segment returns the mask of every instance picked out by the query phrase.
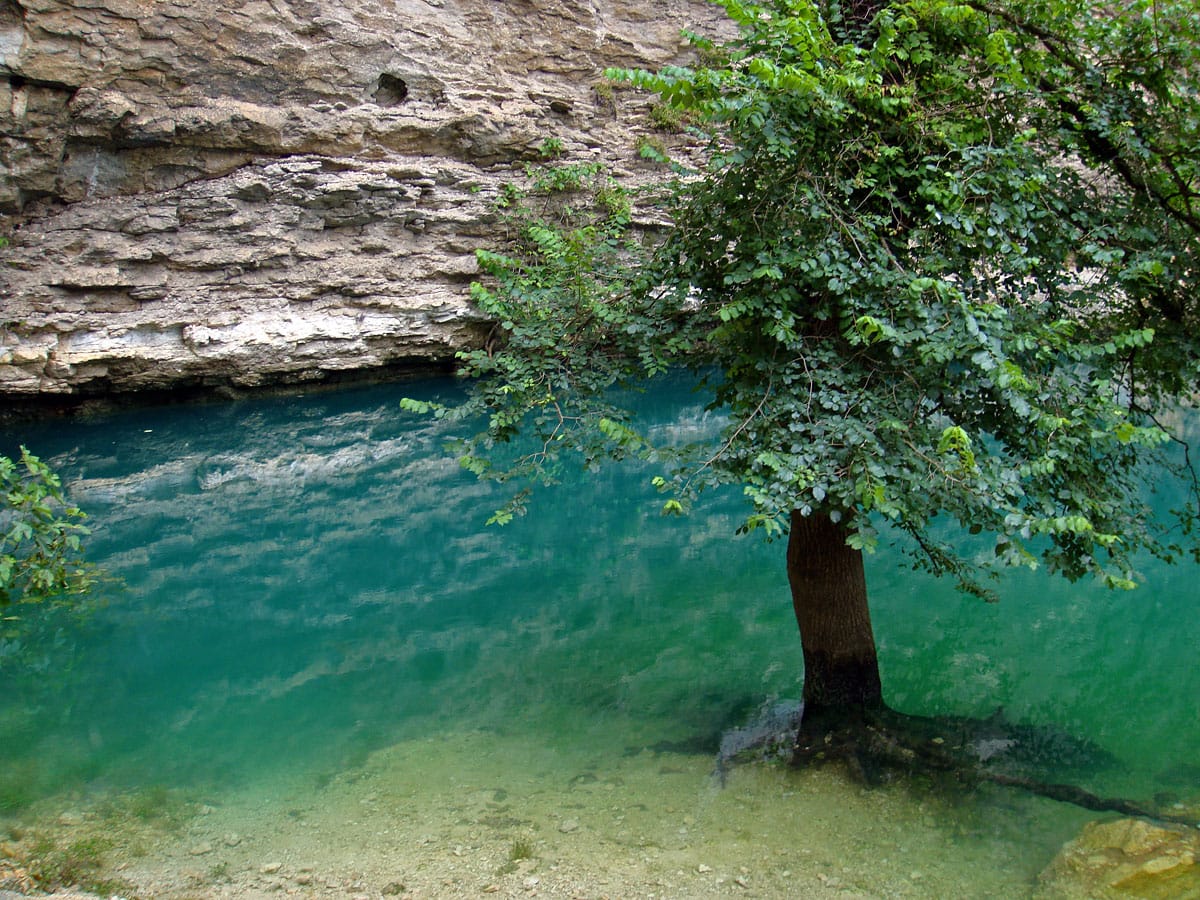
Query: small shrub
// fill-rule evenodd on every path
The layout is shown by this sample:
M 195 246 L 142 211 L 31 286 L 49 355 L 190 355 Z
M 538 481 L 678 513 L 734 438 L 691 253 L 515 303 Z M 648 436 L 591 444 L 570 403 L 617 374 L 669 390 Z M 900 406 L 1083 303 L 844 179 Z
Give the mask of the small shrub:
M 510 182 L 506 182 L 501 187 L 497 198 L 495 202 L 496 207 L 500 209 L 507 209 L 519 205 L 526 195 L 518 186 Z
M 684 111 L 665 103 L 656 103 L 651 108 L 648 115 L 652 127 L 659 131 L 671 133 L 680 133 L 684 131 L 688 121 L 687 115 Z
M 564 151 L 564 146 L 563 141 L 559 138 L 551 137 L 543 140 L 537 149 L 539 157 L 547 160 L 552 159 L 556 159 L 562 156 Z
M 603 169 L 602 163 L 575 163 L 551 166 L 531 167 L 527 170 L 527 175 L 532 179 L 535 190 L 550 194 L 575 192 L 585 189 Z
M 608 183 L 596 191 L 596 204 L 604 209 L 611 218 L 622 220 L 628 220 L 632 212 L 632 202 L 628 192 L 610 179 Z
M 610 111 L 615 114 L 617 110 L 617 101 L 616 97 L 617 91 L 616 85 L 611 80 L 605 79 L 594 84 L 594 90 L 597 100 L 597 105 Z
M 638 156 L 657 163 L 670 164 L 670 159 L 666 146 L 660 138 L 642 135 L 638 140 L 635 147 Z
M 94 584 L 82 559 L 81 538 L 89 532 L 82 524 L 85 514 L 67 501 L 59 478 L 48 466 L 22 446 L 18 462 L 0 454 L 0 607 L 22 602 L 31 603 L 64 598 L 83 593 Z

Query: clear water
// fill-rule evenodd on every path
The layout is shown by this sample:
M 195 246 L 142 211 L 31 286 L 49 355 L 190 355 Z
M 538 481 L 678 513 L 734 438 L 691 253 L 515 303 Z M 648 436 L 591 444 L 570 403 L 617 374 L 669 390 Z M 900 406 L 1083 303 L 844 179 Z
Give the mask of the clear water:
M 105 604 L 84 621 L 64 618 L 0 652 L 0 819 L 39 805 L 160 784 L 234 806 L 233 797 L 286 797 L 284 805 L 334 803 L 320 793 L 340 785 L 346 802 L 366 803 L 350 774 L 387 770 L 413 804 L 452 764 L 480 782 L 541 780 L 537 794 L 548 807 L 579 799 L 580 772 L 615 770 L 668 811 L 711 806 L 711 752 L 722 730 L 744 723 L 767 703 L 800 695 L 800 653 L 783 570 L 784 545 L 733 536 L 744 509 L 737 495 L 714 497 L 688 519 L 663 519 L 647 472 L 615 467 L 541 492 L 528 516 L 501 530 L 483 523 L 504 495 L 457 469 L 436 427 L 398 412 L 399 397 L 452 394 L 453 383 L 434 381 L 233 403 L 155 408 L 31 426 L 0 437 L 4 453 L 22 442 L 57 467 L 92 520 L 91 556 L 115 577 Z M 1146 566 L 1144 587 L 1129 595 L 1019 572 L 1001 586 L 1003 603 L 985 606 L 911 570 L 899 553 L 887 549 L 870 558 L 868 575 L 886 693 L 893 706 L 912 713 L 987 715 L 1002 706 L 1007 718 L 1069 732 L 1113 754 L 1109 765 L 1045 769 L 1104 795 L 1195 797 L 1200 793 L 1200 623 L 1195 602 L 1198 566 Z M 987 793 L 968 797 L 953 824 L 929 821 L 927 798 L 893 795 L 895 828 L 930 828 L 928 868 L 958 864 L 958 877 L 989 897 L 991 877 L 1026 885 L 1084 818 L 1055 804 Z M 797 791 L 844 810 L 823 832 L 845 834 L 841 855 L 877 869 L 903 840 L 878 834 L 874 801 L 835 778 L 758 773 L 742 783 L 785 831 L 802 806 Z M 698 400 L 678 386 L 644 402 L 658 430 L 682 434 L 711 427 Z M 791 835 L 784 846 L 816 839 Z

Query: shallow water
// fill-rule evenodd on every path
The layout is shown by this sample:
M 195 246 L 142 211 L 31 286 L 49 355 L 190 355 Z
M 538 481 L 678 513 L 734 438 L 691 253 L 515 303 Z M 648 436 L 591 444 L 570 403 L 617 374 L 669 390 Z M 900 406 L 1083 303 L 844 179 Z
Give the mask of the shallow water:
M 986 791 L 949 806 L 894 790 L 873 798 L 828 776 L 739 772 L 726 794 L 709 778 L 722 731 L 744 724 L 770 704 L 800 695 L 800 652 L 783 572 L 783 545 L 733 536 L 743 510 L 737 495 L 711 498 L 686 520 L 663 519 L 647 472 L 612 467 L 541 493 L 527 516 L 502 529 L 482 524 L 505 496 L 457 469 L 436 427 L 398 412 L 398 398 L 454 392 L 449 382 L 435 381 L 225 404 L 164 407 L 33 426 L 0 438 L 0 450 L 12 453 L 19 440 L 57 467 L 92 521 L 91 557 L 115 577 L 103 606 L 83 621 L 65 618 L 0 650 L 0 818 L 54 798 L 83 798 L 150 786 L 179 788 L 212 801 L 227 830 L 242 832 L 268 808 L 370 808 L 379 798 L 404 793 L 417 831 L 423 821 L 447 843 L 466 813 L 437 822 L 447 808 L 501 782 L 525 809 L 495 820 L 567 841 L 556 826 L 573 807 L 582 822 L 633 783 L 637 796 L 616 804 L 623 821 L 582 823 L 617 847 L 628 817 L 646 819 L 628 846 L 653 847 L 666 873 L 724 866 L 686 858 L 692 833 L 708 824 L 704 858 L 763 849 L 771 842 L 750 832 L 768 816 L 784 850 L 819 803 L 830 858 L 853 856 L 878 895 L 935 896 L 931 872 L 980 896 L 1005 896 L 1031 880 L 1083 818 L 1057 805 Z M 986 716 L 1002 706 L 1006 717 L 1085 740 L 1096 753 L 1070 756 L 1077 744 L 1051 739 L 1041 766 L 1047 780 L 1069 779 L 1103 795 L 1196 797 L 1200 793 L 1197 565 L 1147 566 L 1143 588 L 1124 595 L 1020 572 L 1001 585 L 1002 603 L 985 606 L 917 573 L 892 549 L 870 557 L 868 575 L 887 699 L 908 713 Z M 645 403 L 661 434 L 683 435 L 713 427 L 698 401 L 678 387 Z M 799 867 L 794 858 L 763 870 L 773 878 Z M 487 818 L 485 798 L 471 821 Z

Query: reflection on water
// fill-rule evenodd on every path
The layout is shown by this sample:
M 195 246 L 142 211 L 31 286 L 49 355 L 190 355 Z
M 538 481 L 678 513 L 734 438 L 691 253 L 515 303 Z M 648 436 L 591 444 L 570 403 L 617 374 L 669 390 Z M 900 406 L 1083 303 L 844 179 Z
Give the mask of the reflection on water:
M 400 741 L 482 730 L 570 753 L 582 748 L 613 757 L 667 744 L 717 750 L 722 730 L 743 724 L 761 709 L 799 695 L 800 655 L 783 572 L 783 545 L 733 537 L 743 511 L 738 496 L 713 497 L 687 520 L 663 519 L 647 472 L 614 468 L 541 492 L 528 516 L 501 530 L 482 525 L 504 496 L 459 470 L 444 454 L 438 428 L 399 413 L 398 397 L 454 391 L 448 382 L 431 382 L 235 404 L 161 408 L 28 428 L 0 443 L 7 453 L 20 439 L 62 471 L 75 500 L 93 516 L 92 556 L 124 583 L 86 623 L 65 623 L 0 656 L 0 813 L 54 792 L 148 783 L 212 790 L 281 778 L 328 780 Z M 1099 793 L 1197 793 L 1200 626 L 1193 601 L 1196 566 L 1148 568 L 1145 588 L 1129 596 L 1019 573 L 1002 586 L 1003 603 L 988 606 L 954 595 L 949 586 L 913 573 L 897 553 L 879 552 L 868 565 L 886 692 L 893 705 L 911 712 L 1007 716 L 1090 741 L 1119 759 L 1119 765 L 1073 774 Z M 713 427 L 699 403 L 680 388 L 645 402 L 662 429 L 684 434 Z
M 642 474 L 612 471 L 590 479 L 586 493 L 573 486 L 545 492 L 530 516 L 503 530 L 481 526 L 502 496 L 465 474 L 441 451 L 442 434 L 397 412 L 398 391 L 384 390 L 271 403 L 153 410 L 31 436 L 64 472 L 73 495 L 93 516 L 92 556 L 124 580 L 125 589 L 74 640 L 72 678 L 52 691 L 69 702 L 54 710 L 42 682 L 6 672 L 25 707 L 46 710 L 33 741 L 5 742 L 5 752 L 35 758 L 45 787 L 74 779 L 245 779 L 262 767 L 334 766 L 401 736 L 451 724 L 545 730 L 547 740 L 563 739 L 554 725 L 560 709 L 581 708 L 627 720 L 631 743 L 641 722 L 659 738 L 702 729 L 708 734 L 758 697 L 795 687 L 797 650 L 779 593 L 782 573 L 762 563 L 774 550 L 731 540 L 736 507 L 680 523 L 660 519 L 656 497 Z M 738 635 L 760 627 L 774 643 L 745 642 L 732 659 L 722 661 Z M 680 407 L 675 427 L 705 427 L 701 409 Z M 719 582 L 705 569 L 715 561 L 730 574 Z

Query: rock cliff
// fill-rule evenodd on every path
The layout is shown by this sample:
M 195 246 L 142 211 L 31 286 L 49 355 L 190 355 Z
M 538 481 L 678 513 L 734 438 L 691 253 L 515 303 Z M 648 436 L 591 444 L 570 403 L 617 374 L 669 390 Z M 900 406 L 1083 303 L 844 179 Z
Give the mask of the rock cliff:
M 0 394 L 29 397 L 312 381 L 343 372 L 449 359 L 456 348 L 478 342 L 488 328 L 466 300 L 476 247 L 496 238 L 491 199 L 549 137 L 575 157 L 606 159 L 619 169 L 638 169 L 634 140 L 649 100 L 604 85 L 604 67 L 659 66 L 686 58 L 681 30 L 718 28 L 718 10 L 698 0 L 148 0 L 0 0 L 0 231 L 11 243 L 0 251 Z

